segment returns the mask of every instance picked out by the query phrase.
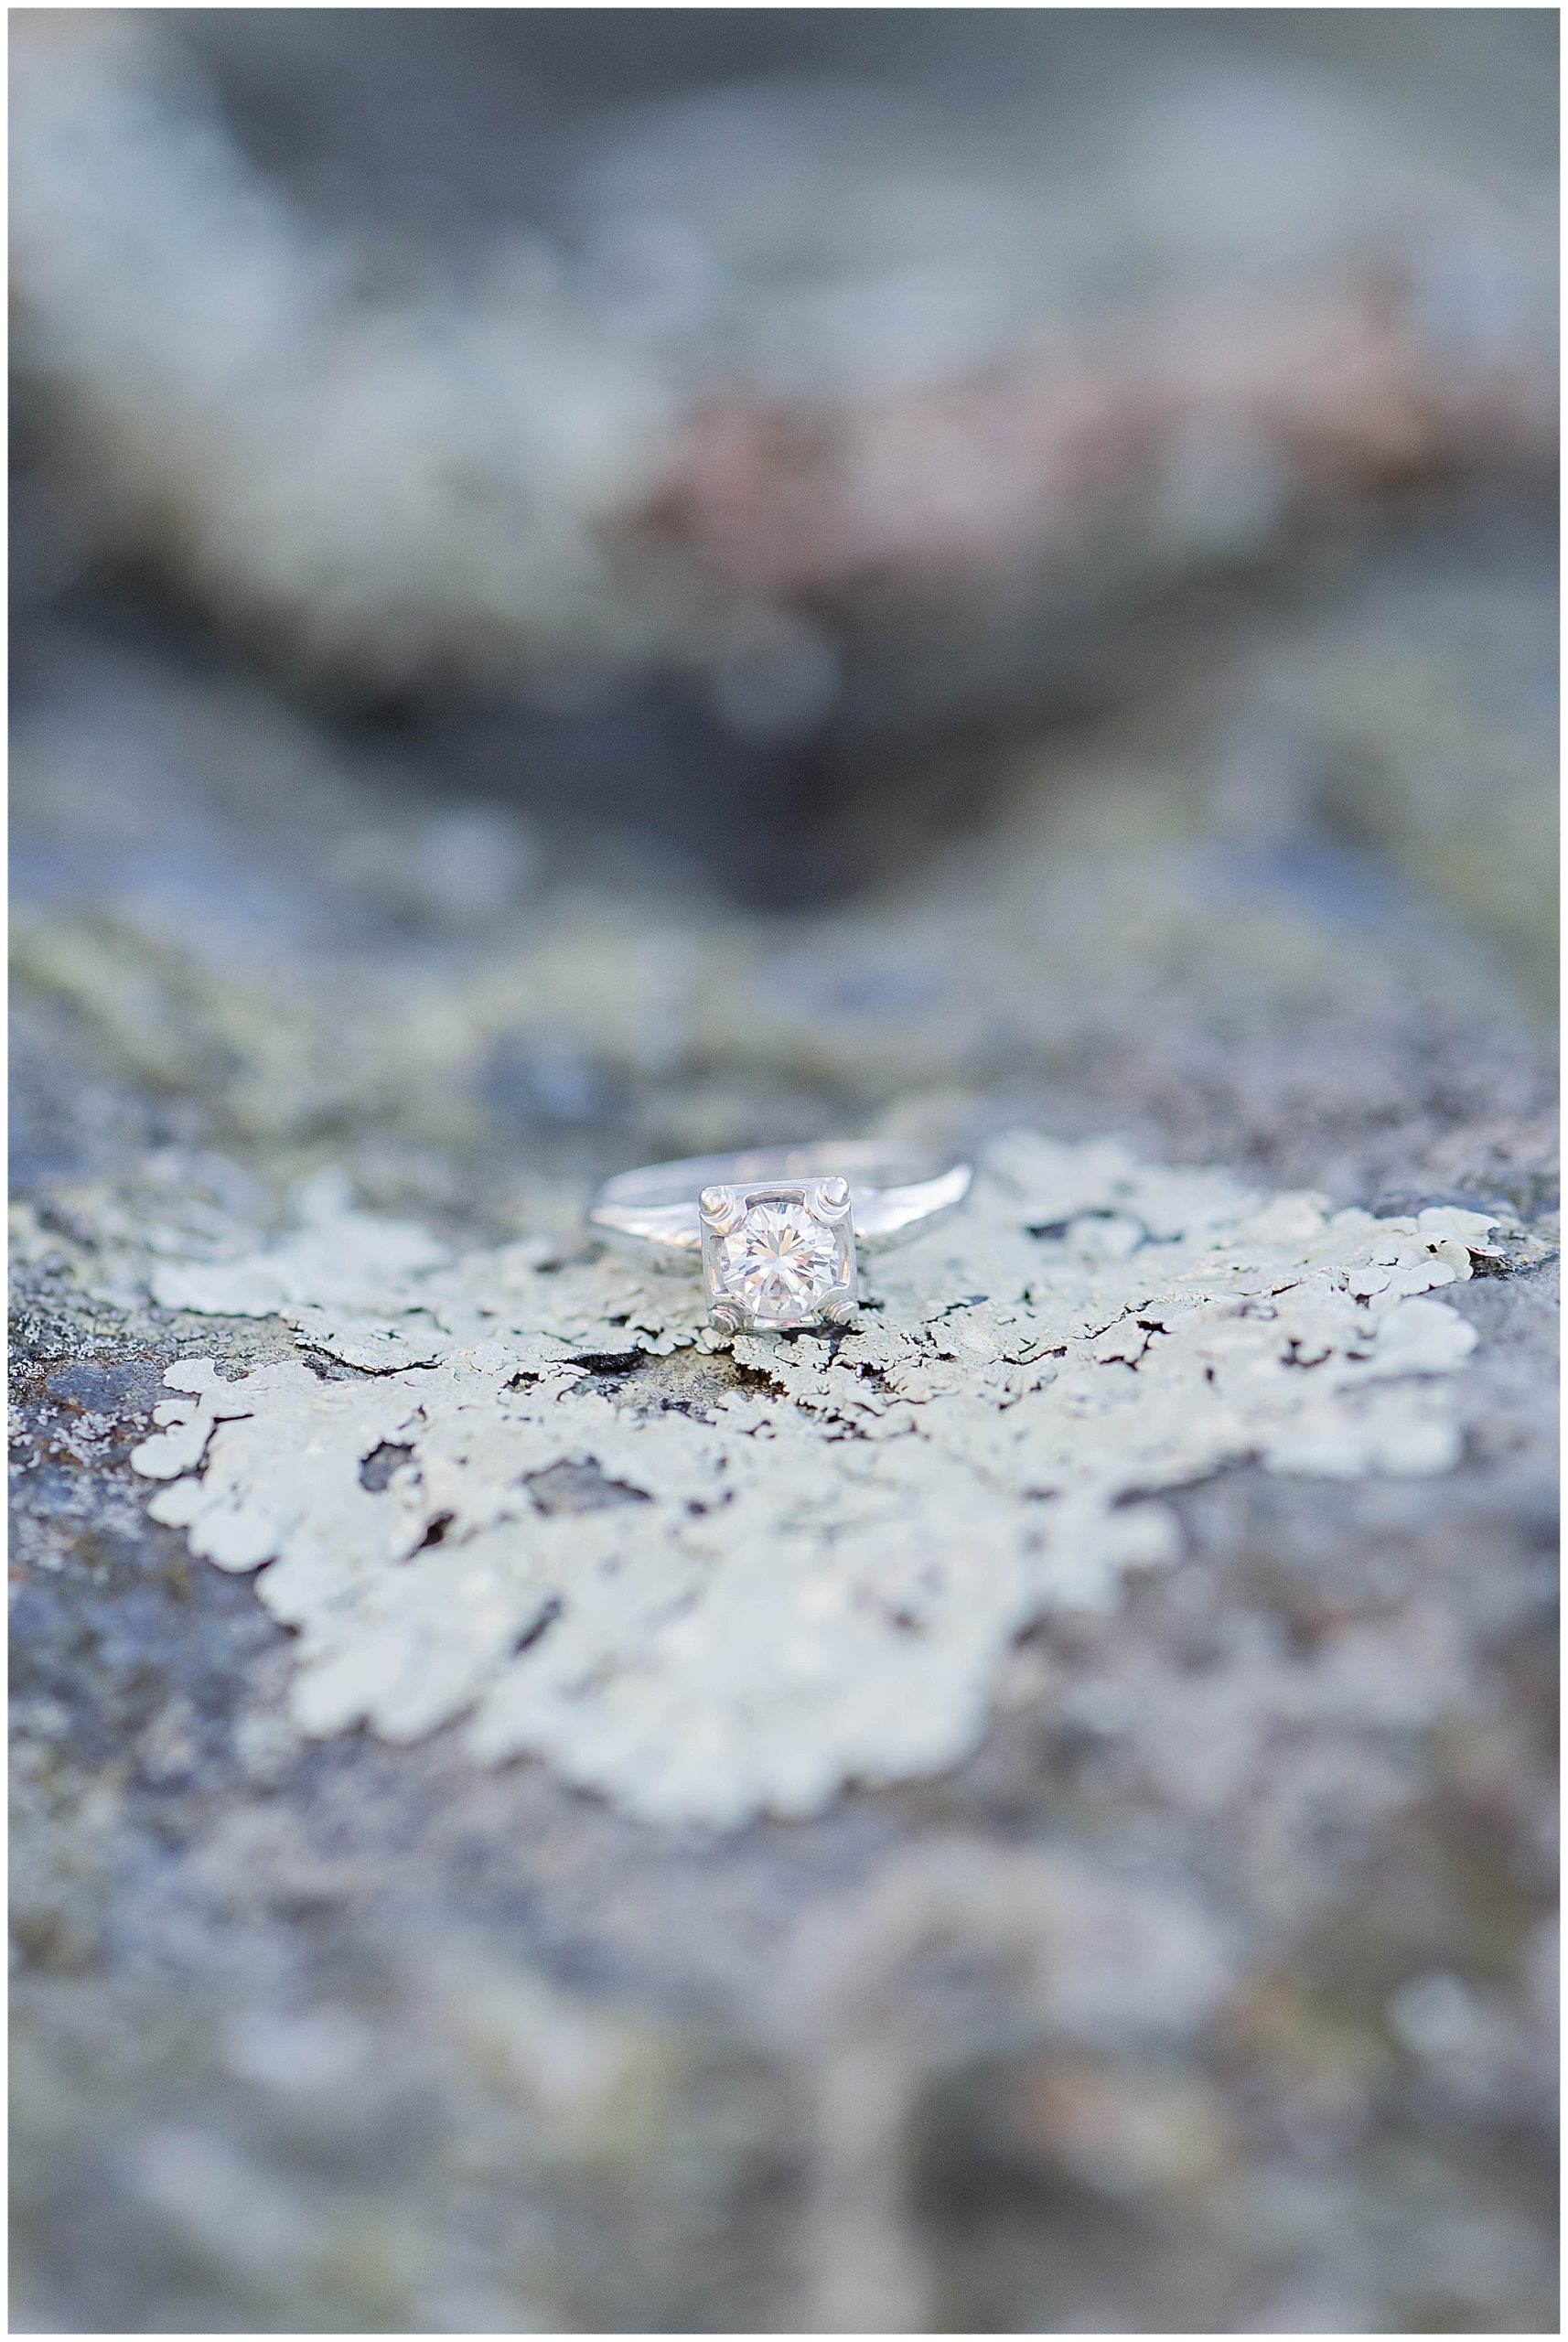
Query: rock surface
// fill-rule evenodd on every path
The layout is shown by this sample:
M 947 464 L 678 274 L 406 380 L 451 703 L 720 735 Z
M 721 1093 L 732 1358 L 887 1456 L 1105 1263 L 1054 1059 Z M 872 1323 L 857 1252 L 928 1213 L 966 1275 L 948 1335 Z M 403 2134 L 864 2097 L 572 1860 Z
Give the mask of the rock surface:
M 16 1765 L 17 2319 L 24 2330 L 1531 2328 L 1551 2323 L 1550 1978 L 1552 1457 L 1549 1051 L 1498 948 L 1334 823 L 1309 725 L 1273 689 L 1307 623 L 1282 608 L 1260 651 L 1024 762 L 1004 823 L 847 908 L 761 919 L 627 862 L 589 864 L 499 804 L 467 806 L 245 687 L 60 634 L 29 660 L 18 742 Z M 285 1230 L 301 1181 L 340 1165 L 371 1210 L 417 1223 L 446 1248 L 564 1243 L 591 1176 L 661 1155 L 849 1123 L 979 1137 L 1024 1122 L 1399 1216 L 1444 1205 L 1492 1216 L 1496 1253 L 1444 1296 L 1479 1337 L 1452 1391 L 1465 1452 L 1451 1472 L 1331 1485 L 1235 1465 L 1175 1495 L 1181 1553 L 1110 1607 L 1050 1615 L 1006 1657 L 993 1725 L 957 1769 L 719 1836 L 636 1821 L 529 1760 L 480 1768 L 455 1727 L 398 1747 L 362 1733 L 303 1744 L 285 1718 L 291 1641 L 253 1593 L 152 1520 L 132 1466 L 176 1362 L 213 1356 L 226 1379 L 300 1356 L 264 1288 L 193 1316 L 179 1284 Z M 1520 704 L 1480 705 L 1496 556 L 1455 556 L 1444 650 L 1450 693 L 1473 706 L 1477 800 L 1526 829 Z M 633 1406 L 709 1408 L 756 1378 L 691 1348 L 599 1372 Z M 608 1523 L 604 1476 L 557 1466 L 540 1506 L 553 1531 Z M 1398 561 L 1380 585 L 1421 634 L 1430 602 Z
M 18 2331 L 1499 2331 L 1553 2329 L 1554 542 L 1519 462 L 1550 389 L 1554 28 L 1541 11 L 191 11 L 153 27 L 36 12 L 18 180 L 18 618 L 14 760 L 14 2322 Z M 814 1769 L 791 1777 L 766 1700 L 708 1767 L 564 1760 L 537 1706 L 474 1745 L 487 1669 L 532 1697 L 576 1561 L 700 1545 L 703 1474 L 738 1426 L 789 1427 L 802 1485 L 760 1475 L 755 1560 L 775 1561 L 830 1429 L 891 1471 L 903 1409 L 950 1407 L 927 1484 L 902 1487 L 941 1549 L 919 1592 L 972 1626 L 952 1566 L 957 1514 L 993 1593 L 997 1564 L 1030 1563 L 954 1678 L 971 1703 L 884 1698 L 902 1604 L 884 1602 L 870 1753 L 853 1700 L 815 1717 Z M 952 1142 L 1007 1162 L 1006 1133 L 1100 1166 L 1067 1200 L 992 1230 L 999 1275 L 882 1291 L 885 1325 L 830 1358 L 694 1336 L 693 1297 L 632 1296 L 581 1253 L 592 1184 L 628 1164 L 834 1130 Z M 1283 1307 L 1335 1319 L 1208 1321 L 1183 1369 L 1195 1448 L 1146 1395 L 1142 1295 L 1044 1338 L 1041 1291 L 1198 1250 L 1205 1198 L 1310 1190 L 1334 1305 L 1282 1277 Z M 1120 1451 L 1076 1588 L 1029 1554 L 1056 1499 L 998 1468 L 1002 1394 L 1122 1393 Z M 490 1501 L 498 1585 L 526 1550 L 561 1577 L 478 1655 L 455 1562 Z M 861 575 L 981 533 L 1003 569 L 964 599 Z M 415 1664 L 373 1659 L 336 1603 L 367 1524 L 374 1585 Z M 1344 1283 L 1369 1243 L 1435 1289 L 1376 1321 Z M 973 388 L 1045 330 L 1049 363 L 994 403 Z M 596 1439 L 551 1440 L 537 1419 L 551 1369 Z M 333 1482 L 279 1537 L 257 1491 Z M 724 1668 L 679 1684 L 670 1759 Z M 447 1378 L 449 1414 L 407 1403 L 424 1370 Z M 689 680 L 642 680 L 650 646 L 674 646 Z

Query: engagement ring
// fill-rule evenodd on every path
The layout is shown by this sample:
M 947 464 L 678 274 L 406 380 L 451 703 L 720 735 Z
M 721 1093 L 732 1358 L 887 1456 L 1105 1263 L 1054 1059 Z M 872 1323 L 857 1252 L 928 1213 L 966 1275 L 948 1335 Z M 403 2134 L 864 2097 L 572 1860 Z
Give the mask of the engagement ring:
M 972 1183 L 972 1167 L 914 1147 L 874 1141 L 846 1141 L 760 1150 L 680 1161 L 623 1173 L 601 1186 L 587 1213 L 589 1226 L 611 1241 L 676 1264 L 700 1254 L 712 1326 L 733 1332 L 784 1332 L 843 1325 L 852 1317 L 857 1302 L 857 1246 L 873 1252 L 916 1236 L 962 1202 Z

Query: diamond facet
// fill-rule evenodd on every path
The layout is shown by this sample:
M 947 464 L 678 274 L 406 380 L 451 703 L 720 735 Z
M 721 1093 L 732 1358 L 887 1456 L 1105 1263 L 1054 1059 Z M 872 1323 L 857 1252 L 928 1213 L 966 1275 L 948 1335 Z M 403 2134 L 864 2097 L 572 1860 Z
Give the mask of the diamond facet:
M 815 1178 L 749 1189 L 740 1187 L 704 1190 L 700 1200 L 701 1234 L 711 1323 L 723 1330 L 784 1332 L 848 1323 L 854 1314 L 856 1288 L 856 1260 L 847 1184 L 841 1180 Z
M 741 1225 L 724 1243 L 725 1284 L 757 1317 L 795 1317 L 811 1313 L 840 1277 L 839 1248 L 832 1230 L 817 1219 L 803 1202 L 772 1199 L 752 1205 Z

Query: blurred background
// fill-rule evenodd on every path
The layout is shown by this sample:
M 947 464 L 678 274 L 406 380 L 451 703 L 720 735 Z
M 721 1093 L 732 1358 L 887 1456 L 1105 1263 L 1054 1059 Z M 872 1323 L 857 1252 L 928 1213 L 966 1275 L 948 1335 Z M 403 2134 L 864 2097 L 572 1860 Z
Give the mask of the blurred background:
M 1050 2065 L 970 1977 L 940 2080 L 910 2046 L 910 2135 L 879 2251 L 918 2262 L 929 2323 L 968 2330 L 1549 2325 L 1539 1613 L 1550 1348 L 1490 1292 L 1501 1380 L 1477 1379 L 1470 1477 L 1378 1500 L 1236 1485 L 1209 1506 L 1183 1595 L 1148 1588 L 1122 1640 L 1035 1649 L 994 1748 L 960 1778 L 717 1851 L 661 1844 L 526 1773 L 477 1787 L 445 1749 L 283 1752 L 235 1704 L 281 1657 L 243 1588 L 200 1578 L 125 1490 L 163 1359 L 214 1337 L 142 1305 L 90 1309 L 59 1250 L 122 1240 L 219 1249 L 330 1161 L 371 1200 L 481 1238 L 570 1226 L 591 1176 L 654 1156 L 852 1125 L 964 1139 L 1020 1118 L 1301 1182 L 1380 1209 L 1460 1199 L 1530 1228 L 1553 1201 L 1550 1017 L 1555 951 L 1556 14 L 1551 10 L 238 10 L 12 12 L 14 1175 L 24 1211 L 21 1492 L 22 2330 L 535 2330 L 794 2326 L 812 2151 L 788 2057 L 757 2047 L 755 1969 L 793 1918 L 941 1832 L 1072 1840 L 1091 1863 L 1148 1851 L 1208 1885 L 1247 1946 L 1219 2031 L 1176 2052 Z M 1227 1790 L 1174 1786 L 1117 1670 L 1185 1682 L 1197 1647 L 1241 1760 Z M 1337 1630 L 1380 1634 L 1409 1700 L 1353 1718 L 1312 1653 Z M 463 1995 L 492 2015 L 447 2038 Z

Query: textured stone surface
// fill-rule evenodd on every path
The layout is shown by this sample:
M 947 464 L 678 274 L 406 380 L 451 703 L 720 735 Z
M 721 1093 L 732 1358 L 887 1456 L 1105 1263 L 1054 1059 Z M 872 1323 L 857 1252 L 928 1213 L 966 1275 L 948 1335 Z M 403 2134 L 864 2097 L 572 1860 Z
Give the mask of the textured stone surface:
M 141 596 L 103 602 L 44 475 L 27 486 L 15 757 L 15 2320 L 22 2331 L 1543 2330 L 1554 2325 L 1551 2090 L 1555 1350 L 1550 1036 L 1551 557 L 1528 513 L 1416 509 L 1385 544 L 1331 541 L 1233 596 L 1163 607 L 1101 648 L 1069 719 L 921 766 L 860 747 L 763 768 L 672 720 L 657 694 L 509 725 L 420 706 L 357 719 L 285 699 L 251 637 L 242 671 Z M 365 1727 L 302 1737 L 290 1708 L 304 1638 L 149 1507 L 134 1463 L 197 1359 L 348 1414 L 389 1404 L 349 1485 L 361 1514 L 399 1518 L 420 1439 L 391 1395 L 447 1328 L 377 1313 L 387 1288 L 477 1259 L 558 1284 L 556 1360 L 612 1443 L 537 1444 L 520 1476 L 553 1551 L 636 1550 L 661 1503 L 624 1456 L 645 1418 L 696 1447 L 705 1422 L 808 1415 L 843 1366 L 705 1346 L 641 1303 L 610 1331 L 592 1268 L 557 1270 L 595 1178 L 658 1157 L 852 1126 L 983 1144 L 1020 1127 L 1184 1173 L 1187 1209 L 1210 1173 L 1391 1220 L 1484 1214 L 1490 1250 L 1434 1297 L 1477 1341 L 1424 1398 L 1461 1437 L 1452 1469 L 1315 1479 L 1240 1460 L 1164 1493 L 1179 1545 L 1098 1607 L 1057 1606 L 993 1654 L 988 1715 L 961 1763 L 722 1832 L 641 1821 L 534 1757 L 477 1763 L 460 1719 L 398 1746 Z M 927 615 L 856 671 L 869 704 L 983 704 L 1007 677 L 1082 675 L 1080 618 L 1128 551 L 1108 543 L 1049 628 L 990 606 L 949 637 Z M 761 917 L 709 887 L 680 843 L 723 832 L 771 867 L 811 840 L 873 882 L 836 906 Z M 1512 153 L 1517 106 L 1462 10 L 1447 121 Z M 1174 242 L 1225 221 L 1199 109 L 1166 155 L 1191 209 L 1144 199 Z M 246 136 L 287 144 L 277 90 L 325 119 L 346 86 L 274 59 Z M 1179 564 L 1216 518 L 1212 452 L 1187 449 L 1165 543 Z M 364 74 L 430 87 L 417 10 L 365 46 Z M 1086 1201 L 1126 1219 L 1127 1195 L 1069 1198 L 1026 1242 L 1058 1258 Z M 1462 326 L 1484 295 L 1450 245 L 1434 314 Z M 590 813 L 612 793 L 650 816 L 636 842 L 594 837 Z M 1297 229 L 1290 203 L 1245 223 L 1265 272 Z M 1395 12 L 1368 13 L 1354 38 L 1396 43 Z M 257 43 L 261 12 L 234 11 L 222 39 Z M 1398 59 L 1391 95 L 1435 106 Z M 828 315 L 853 358 L 859 302 Z
M 1288 791 L 1266 851 L 1253 842 L 1279 760 L 1215 700 L 1191 765 L 1147 727 L 1084 742 L 1050 792 L 1026 791 L 1006 833 L 848 913 L 755 926 L 715 902 L 561 876 L 520 833 L 507 896 L 410 900 L 439 799 L 398 800 L 254 695 L 164 682 L 124 659 L 22 714 L 16 1071 L 26 1193 L 17 1219 L 16 1792 L 18 2316 L 81 2330 L 792 2326 L 1531 2326 L 1550 2318 L 1547 2062 L 1552 1444 L 1547 1062 L 1527 1009 L 1480 946 L 1350 847 L 1322 840 Z M 295 1646 L 252 1591 L 148 1517 L 131 1455 L 153 1434 L 169 1365 L 216 1357 L 220 1378 L 294 1375 L 306 1338 L 328 1401 L 385 1391 L 410 1364 L 371 1314 L 390 1262 L 295 1231 L 302 1179 L 329 1221 L 349 1177 L 401 1278 L 497 1245 L 536 1275 L 596 1172 L 672 1151 L 872 1121 L 983 1134 L 1028 1118 L 1076 1144 L 1116 1130 L 1147 1153 L 1404 1217 L 1438 1206 L 1492 1215 L 1496 1254 L 1442 1298 L 1480 1338 L 1450 1389 L 1465 1453 L 1451 1473 L 1328 1485 L 1236 1467 L 1173 1497 L 1181 1552 L 1110 1609 L 1053 1615 L 1005 1658 L 993 1723 L 959 1769 L 714 1839 L 632 1821 L 529 1761 L 478 1767 L 456 1728 L 403 1747 L 361 1734 L 303 1744 L 286 1713 Z M 725 1355 L 650 1328 L 591 1355 L 585 1389 L 607 1422 L 797 1404 Z M 532 1499 L 552 1534 L 636 1552 L 643 1481 L 604 1446 L 539 1453 Z M 362 1466 L 365 1506 L 390 1504 L 417 1441 L 388 1415 Z M 1198 773 L 1229 773 L 1217 812 Z
M 263 1253 L 203 1264 L 148 1264 L 154 1301 L 209 1315 L 279 1313 L 295 1331 L 300 1357 L 225 1380 L 211 1358 L 180 1361 L 132 1468 L 160 1485 L 148 1509 L 222 1570 L 256 1572 L 262 1601 L 299 1638 L 290 1721 L 316 1735 L 361 1724 L 401 1742 L 466 1717 L 465 1746 L 480 1762 L 532 1753 L 645 1821 L 734 1828 L 761 1812 L 818 1812 L 846 1786 L 949 1770 L 985 1730 L 1003 1659 L 1023 1630 L 1055 1612 L 1114 1607 L 1124 1574 L 1173 1560 L 1176 1524 L 1152 1496 L 1240 1461 L 1330 1479 L 1452 1469 L 1462 1445 L 1447 1380 L 1475 1347 L 1474 1329 L 1431 1294 L 1501 1260 L 1489 1216 L 1444 1207 L 1384 1219 L 1297 1195 L 1263 1198 L 1221 1176 L 1144 1166 L 1114 1143 L 1065 1147 L 1017 1132 L 989 1146 L 965 1214 L 873 1269 L 860 1324 L 838 1336 L 714 1335 L 691 1279 L 534 1242 L 442 1260 L 414 1229 L 348 1209 L 333 1185 L 305 1196 L 306 1226 Z M 752 1383 L 676 1409 L 644 1405 L 634 1370 L 613 1399 L 593 1389 L 595 1365 L 726 1347 Z M 566 1470 L 593 1523 L 538 1506 L 535 1489 Z M 324 1359 L 361 1370 L 324 1383 Z

